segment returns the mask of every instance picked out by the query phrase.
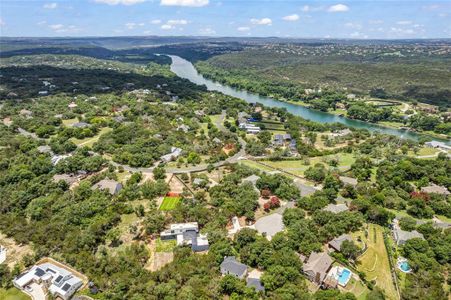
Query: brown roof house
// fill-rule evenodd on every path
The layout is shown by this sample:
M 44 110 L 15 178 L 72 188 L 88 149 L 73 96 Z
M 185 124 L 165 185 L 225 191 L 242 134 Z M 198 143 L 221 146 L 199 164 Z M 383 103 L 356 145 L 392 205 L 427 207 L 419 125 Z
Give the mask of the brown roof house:
M 333 260 L 326 252 L 317 253 L 313 252 L 309 257 L 307 261 L 303 266 L 303 272 L 308 276 L 309 280 L 319 285 L 321 285 L 325 278 L 331 266 L 332 266 Z
M 122 184 L 114 180 L 104 179 L 94 185 L 92 188 L 93 189 L 107 190 L 111 195 L 114 195 L 118 193 L 122 188 Z

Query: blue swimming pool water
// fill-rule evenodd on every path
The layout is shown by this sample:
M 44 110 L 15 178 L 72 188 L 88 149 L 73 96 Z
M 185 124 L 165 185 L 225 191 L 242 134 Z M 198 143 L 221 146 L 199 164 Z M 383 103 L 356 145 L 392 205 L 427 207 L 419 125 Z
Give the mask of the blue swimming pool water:
M 403 261 L 400 265 L 400 269 L 405 272 L 407 272 L 411 270 L 411 269 L 407 261 Z
M 339 276 L 338 279 L 339 284 L 343 286 L 346 285 L 351 275 L 351 274 L 350 270 L 346 269 L 344 269 Z

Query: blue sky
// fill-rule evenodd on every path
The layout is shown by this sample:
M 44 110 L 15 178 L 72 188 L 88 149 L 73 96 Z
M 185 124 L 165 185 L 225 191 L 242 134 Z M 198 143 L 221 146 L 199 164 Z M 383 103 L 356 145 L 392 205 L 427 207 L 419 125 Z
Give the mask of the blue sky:
M 251 1 L 245 0 L 94 0 L 56 1 L 0 0 L 0 36 L 113 36 L 146 35 L 198 35 L 221 36 L 267 36 L 321 38 L 357 38 L 361 39 L 382 38 L 451 38 L 451 1 L 390 1 L 337 1 L 255 0 Z

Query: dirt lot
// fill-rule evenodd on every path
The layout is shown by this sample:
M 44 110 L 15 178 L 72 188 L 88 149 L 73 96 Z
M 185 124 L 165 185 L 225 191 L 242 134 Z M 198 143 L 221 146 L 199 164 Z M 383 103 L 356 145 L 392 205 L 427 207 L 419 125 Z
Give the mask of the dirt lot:
M 173 253 L 171 252 L 156 252 L 156 242 L 157 241 L 153 240 L 147 245 L 151 255 L 148 262 L 145 267 L 148 270 L 153 272 L 158 270 L 165 266 L 167 264 L 173 261 L 174 257 Z
M 0 245 L 4 246 L 7 249 L 6 264 L 11 268 L 17 263 L 21 261 L 23 257 L 27 255 L 31 255 L 33 252 L 30 246 L 28 245 L 18 245 L 13 239 L 9 238 L 7 238 L 4 234 L 0 233 Z

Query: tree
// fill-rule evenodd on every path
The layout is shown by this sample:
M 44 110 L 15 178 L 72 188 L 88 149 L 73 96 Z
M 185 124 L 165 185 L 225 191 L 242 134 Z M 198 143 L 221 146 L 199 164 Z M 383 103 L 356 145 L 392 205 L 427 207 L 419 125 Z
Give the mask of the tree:
M 159 210 L 154 210 L 149 213 L 146 218 L 144 222 L 145 229 L 147 234 L 154 234 L 158 233 L 164 229 L 165 218 L 164 217 Z
M 344 240 L 341 246 L 341 252 L 346 258 L 354 260 L 356 259 L 360 251 L 359 247 L 352 241 Z
M 166 177 L 166 172 L 164 168 L 165 167 L 155 167 L 152 172 L 155 180 L 160 180 L 160 179 L 164 180 Z

